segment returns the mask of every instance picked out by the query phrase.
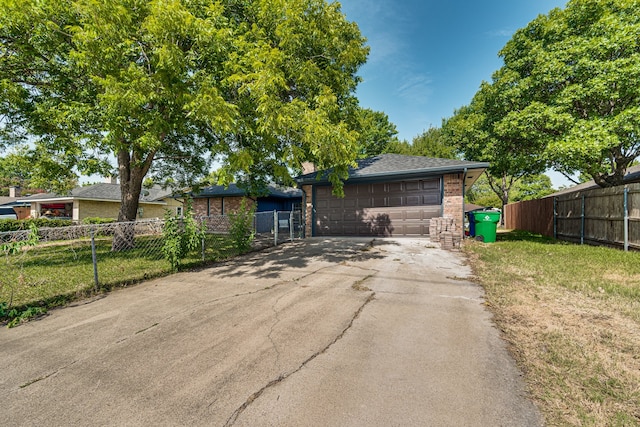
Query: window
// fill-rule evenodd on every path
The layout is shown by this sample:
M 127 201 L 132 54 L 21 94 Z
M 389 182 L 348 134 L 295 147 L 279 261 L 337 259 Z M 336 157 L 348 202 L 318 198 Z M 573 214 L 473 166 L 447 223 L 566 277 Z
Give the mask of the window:
M 177 206 L 176 209 L 176 216 L 180 218 L 184 217 L 183 216 L 183 207 L 181 206 Z
M 140 207 L 139 207 L 137 211 L 137 214 L 138 218 L 143 218 L 143 216 L 144 208 Z

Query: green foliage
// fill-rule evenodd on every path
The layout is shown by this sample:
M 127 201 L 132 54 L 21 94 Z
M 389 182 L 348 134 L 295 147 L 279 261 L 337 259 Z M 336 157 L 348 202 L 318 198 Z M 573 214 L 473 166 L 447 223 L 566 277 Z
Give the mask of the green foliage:
M 0 303 L 0 318 L 4 317 L 10 320 L 7 323 L 7 328 L 11 328 L 16 326 L 33 318 L 47 313 L 47 309 L 43 307 L 32 306 L 28 307 L 23 310 L 13 309 L 9 310 L 6 314 L 6 316 L 2 316 L 1 313 L 3 311 L 2 306 L 3 303 Z
M 21 187 L 24 191 L 31 188 L 31 161 L 28 155 L 28 148 L 25 146 L 19 146 L 1 158 L 0 156 L 0 187 L 3 191 L 4 195 L 8 195 L 8 187 L 15 186 Z
M 82 220 L 83 225 L 84 224 L 106 224 L 116 222 L 116 219 L 112 218 L 92 217 L 87 217 Z
M 569 175 L 581 173 L 593 178 L 601 186 L 619 185 L 628 167 L 640 154 L 640 37 L 640 8 L 635 0 L 571 0 L 563 10 L 555 9 L 547 15 L 541 15 L 524 28 L 516 32 L 500 53 L 505 62 L 503 68 L 494 76 L 494 80 L 505 81 L 500 94 L 512 94 L 519 102 L 496 118 L 498 132 L 505 137 L 521 141 L 522 145 L 538 146 L 554 168 Z
M 475 204 L 485 207 L 502 207 L 502 201 L 490 186 L 487 175 L 483 173 L 474 183 L 470 189 L 465 192 L 465 202 Z
M 535 175 L 527 175 L 515 180 L 511 189 L 507 203 L 528 200 L 539 199 L 555 192 L 552 186 L 551 179 L 546 175 L 540 173 Z M 488 207 L 501 207 L 503 203 L 492 184 L 496 179 L 483 173 L 475 182 L 471 188 L 466 193 L 466 202 Z
M 254 212 L 254 207 L 248 208 L 246 204 L 246 199 L 243 198 L 239 209 L 234 213 L 229 215 L 230 221 L 230 236 L 235 246 L 239 253 L 245 253 L 252 249 L 252 243 L 255 237 L 254 226 L 253 228 Z
M 163 244 L 162 251 L 165 257 L 170 264 L 172 271 L 177 271 L 180 267 L 182 259 L 192 252 L 199 248 L 205 237 L 205 228 L 195 220 L 190 199 L 187 199 L 187 204 L 183 218 L 179 218 L 167 210 L 165 214 L 163 230 Z
M 544 174 L 539 174 L 535 175 L 528 175 L 521 178 L 516 184 L 515 193 L 511 199 L 510 202 L 522 201 L 539 199 L 554 193 L 556 190 L 553 189 L 550 177 Z
M 386 152 L 389 145 L 399 142 L 396 136 L 398 132 L 395 125 L 389 121 L 388 117 L 385 113 L 371 110 L 372 109 L 360 109 L 357 115 L 357 129 L 359 133 L 358 142 L 359 149 L 358 156 L 364 158 L 377 155 Z
M 0 232 L 15 231 L 25 230 L 30 229 L 32 225 L 38 228 L 65 227 L 73 225 L 73 221 L 70 220 L 39 218 L 34 219 L 15 220 L 9 219 L 0 220 Z
M 456 146 L 449 138 L 447 134 L 440 128 L 430 127 L 428 130 L 413 138 L 411 145 L 405 141 L 392 141 L 386 148 L 385 152 L 399 154 L 421 156 L 435 158 L 455 159 L 459 158 Z
M 34 223 L 29 224 L 29 232 L 26 239 L 24 240 L 7 242 L 0 245 L 0 251 L 7 255 L 14 255 L 20 253 L 24 247 L 29 246 L 35 246 L 39 239 L 38 233 L 38 229 Z
M 37 245 L 39 238 L 37 228 L 32 222 L 26 240 L 6 242 L 0 245 L 0 250 L 4 255 L 5 263 L 7 269 L 22 270 L 22 261 L 26 253 L 23 249 Z M 0 302 L 0 318 L 5 318 L 10 319 L 7 326 L 12 327 L 27 319 L 46 312 L 46 310 L 34 307 L 30 307 L 25 310 L 20 310 L 16 308 L 12 308 L 13 295 L 16 287 L 21 283 L 13 283 L 7 276 L 0 279 L 0 290 L 5 287 L 10 289 L 9 296 L 9 300 Z M 19 281 L 21 281 L 22 275 L 19 275 Z
M 366 60 L 368 50 L 356 24 L 346 20 L 339 3 L 322 0 L 233 1 L 192 1 L 114 0 L 108 1 L 58 0 L 25 1 L 0 0 L 0 114 L 3 118 L 0 145 L 28 140 L 34 144 L 31 171 L 34 179 L 41 177 L 66 188 L 77 173 L 110 175 L 113 171 L 108 158 L 116 158 L 123 192 L 119 221 L 134 221 L 143 180 L 149 175 L 156 183 L 191 184 L 206 174 L 214 158 L 222 163 L 221 176 L 228 182 L 248 176 L 290 181 L 289 172 L 308 159 L 322 169 L 333 168 L 331 179 L 338 191 L 358 153 L 357 134 L 348 123 L 359 108 L 355 96 L 358 69 Z

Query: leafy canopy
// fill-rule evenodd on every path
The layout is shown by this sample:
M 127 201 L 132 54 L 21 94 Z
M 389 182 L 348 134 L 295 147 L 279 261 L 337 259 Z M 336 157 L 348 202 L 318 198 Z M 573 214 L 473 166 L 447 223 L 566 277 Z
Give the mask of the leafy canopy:
M 525 144 L 542 147 L 551 165 L 565 174 L 581 173 L 590 176 L 601 186 L 620 185 L 627 168 L 640 153 L 640 36 L 640 3 L 636 0 L 570 0 L 564 10 L 555 9 L 548 14 L 540 16 L 515 34 L 500 53 L 505 62 L 501 72 L 510 91 L 516 92 L 522 101 L 500 118 L 499 130 L 502 135 L 521 140 Z
M 437 158 L 456 159 L 460 157 L 455 144 L 441 128 L 431 127 L 419 135 L 413 138 L 412 144 L 411 142 L 394 140 L 386 147 L 385 152 L 407 155 L 423 156 L 428 157 Z
M 227 183 L 239 175 L 253 182 L 275 177 L 291 181 L 289 174 L 305 160 L 313 161 L 322 169 L 334 168 L 330 179 L 338 187 L 357 154 L 357 134 L 345 123 L 359 109 L 353 93 L 359 80 L 355 74 L 369 52 L 356 24 L 346 21 L 338 3 L 329 4 L 322 0 L 0 0 L 0 131 L 0 145 L 30 141 L 42 155 L 33 172 L 55 182 L 68 182 L 78 173 L 114 173 L 109 161 L 115 158 L 122 192 L 121 220 L 134 220 L 142 183 L 149 174 L 157 182 L 188 185 L 207 173 L 214 158 L 223 164 L 219 179 Z

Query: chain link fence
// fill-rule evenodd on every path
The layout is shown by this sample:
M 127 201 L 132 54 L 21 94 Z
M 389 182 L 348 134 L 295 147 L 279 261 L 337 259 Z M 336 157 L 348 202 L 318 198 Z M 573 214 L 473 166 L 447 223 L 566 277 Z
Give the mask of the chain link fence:
M 127 284 L 171 273 L 171 267 L 164 255 L 163 220 L 147 220 L 128 223 L 114 223 L 37 229 L 38 239 L 29 244 L 31 230 L 26 230 L 0 233 L 0 303 L 7 307 L 30 304 L 45 305 L 56 305 L 99 289 Z M 188 254 L 180 263 L 184 269 L 226 259 L 238 255 L 235 243 L 229 233 L 232 221 L 229 214 L 195 218 L 205 231 L 200 248 Z M 265 212 L 255 214 L 253 221 L 253 249 L 257 250 L 302 237 L 303 228 L 301 212 Z M 113 250 L 118 246 L 117 241 L 123 238 L 127 240 L 127 250 Z

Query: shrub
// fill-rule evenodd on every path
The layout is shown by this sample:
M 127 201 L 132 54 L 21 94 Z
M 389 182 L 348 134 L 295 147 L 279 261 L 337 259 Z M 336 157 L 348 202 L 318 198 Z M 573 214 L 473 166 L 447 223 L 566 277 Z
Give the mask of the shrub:
M 87 217 L 82 220 L 82 224 L 104 224 L 113 223 L 117 221 L 117 219 L 111 218 L 91 217 Z
M 253 227 L 254 212 L 253 208 L 247 208 L 245 199 L 242 199 L 239 210 L 234 214 L 230 215 L 230 236 L 235 246 L 239 253 L 245 253 L 252 249 L 252 243 L 254 239 L 255 235 Z
M 201 244 L 204 238 L 205 232 L 203 226 L 198 224 L 193 215 L 191 200 L 187 198 L 187 205 L 182 219 L 177 218 L 168 211 L 165 214 L 165 221 L 162 234 L 163 238 L 163 245 L 162 250 L 165 257 L 169 262 L 173 271 L 177 271 L 180 266 L 180 261 L 189 253 L 197 249 Z
M 10 219 L 0 220 L 0 232 L 27 230 L 33 225 L 38 228 L 65 227 L 73 225 L 73 220 L 38 218 L 34 219 L 14 220 Z

